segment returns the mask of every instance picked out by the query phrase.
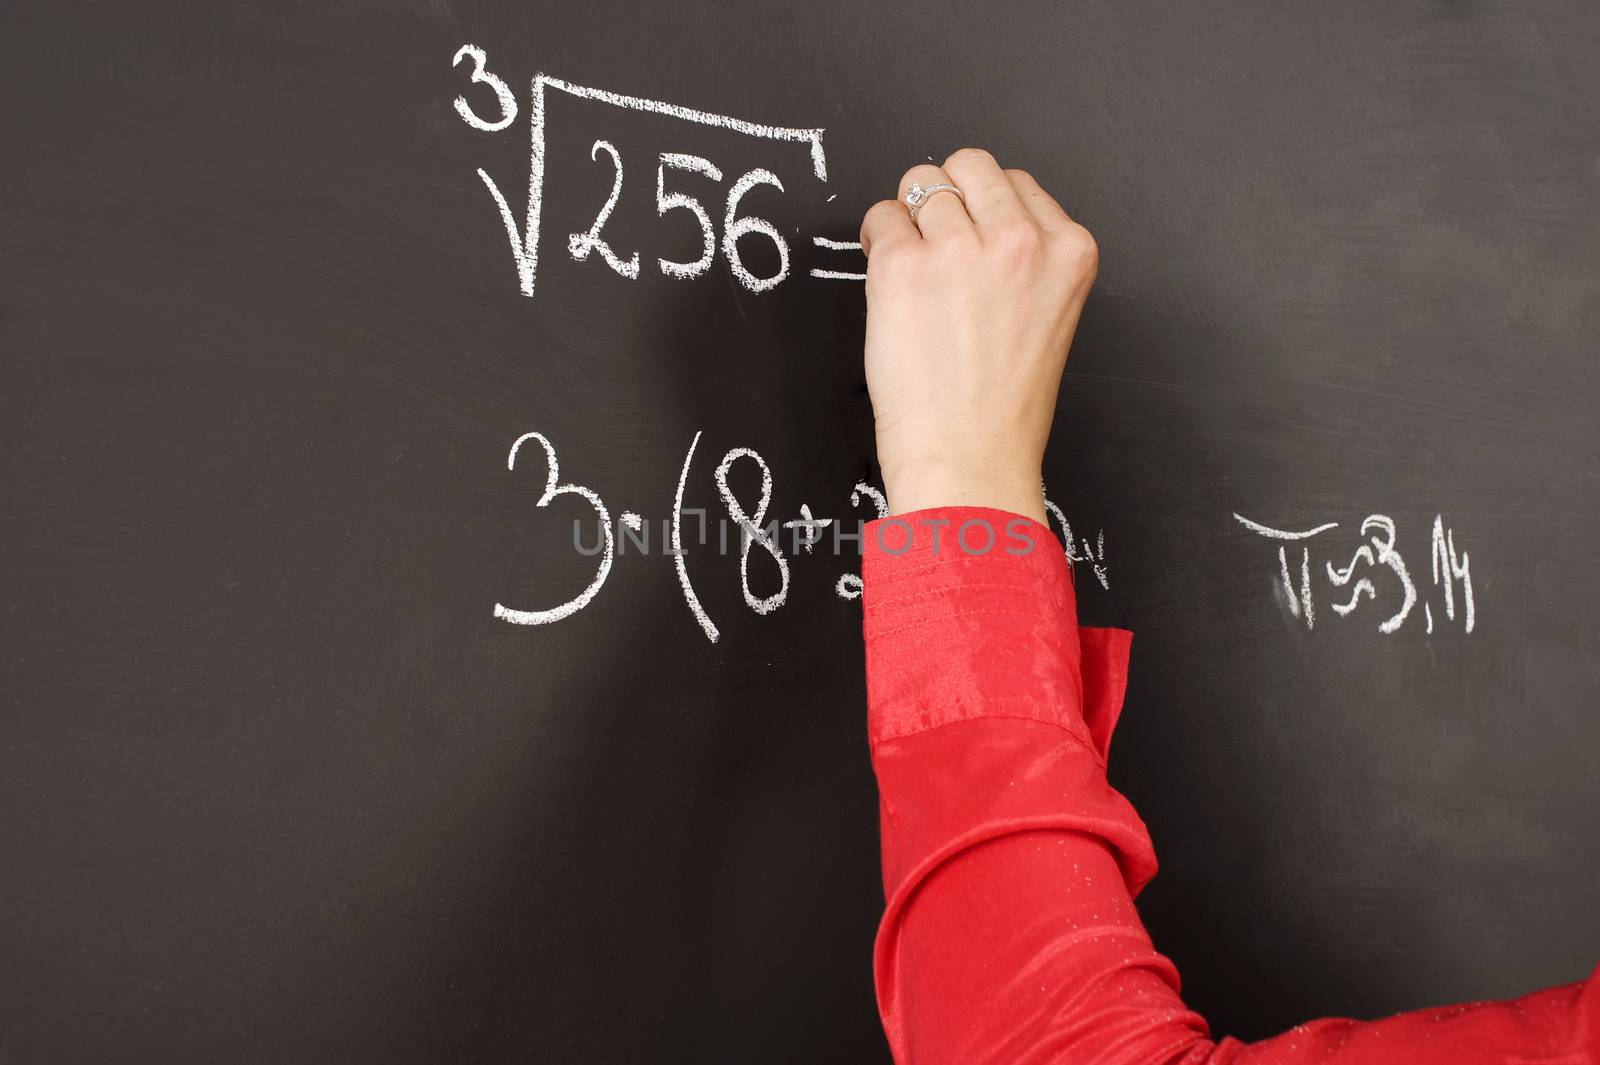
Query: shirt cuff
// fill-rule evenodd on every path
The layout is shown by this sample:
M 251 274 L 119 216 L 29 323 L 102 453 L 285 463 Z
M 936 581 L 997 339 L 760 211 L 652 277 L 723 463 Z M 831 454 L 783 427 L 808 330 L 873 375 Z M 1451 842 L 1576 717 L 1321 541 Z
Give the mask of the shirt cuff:
M 1052 724 L 1072 734 L 1103 758 L 1122 693 L 1128 634 L 1094 629 L 1090 651 L 1096 667 L 1087 692 L 1072 576 L 1062 547 L 1047 527 L 1016 513 L 981 507 L 950 507 L 918 511 L 870 522 L 864 529 L 863 598 L 869 703 L 868 738 L 873 745 L 951 723 L 979 718 L 1020 718 Z M 1109 709 L 1113 719 L 1092 730 L 1085 717 L 1086 695 Z

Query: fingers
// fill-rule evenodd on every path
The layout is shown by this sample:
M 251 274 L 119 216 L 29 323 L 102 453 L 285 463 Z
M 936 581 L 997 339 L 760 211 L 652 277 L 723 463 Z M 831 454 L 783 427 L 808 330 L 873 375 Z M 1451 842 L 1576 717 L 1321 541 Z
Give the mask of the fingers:
M 930 239 L 972 233 L 972 221 L 962 201 L 962 196 L 944 190 L 929 196 L 921 202 L 913 221 L 923 236 Z M 943 168 L 930 164 L 922 164 L 909 169 L 900 181 L 899 191 L 902 201 L 911 185 L 916 184 L 925 189 L 938 184 L 948 184 L 962 188 Z
M 1004 172 L 1023 206 L 1038 227 L 1046 233 L 1059 233 L 1067 231 L 1077 226 L 1056 200 L 1046 192 L 1028 172 L 1018 169 L 1009 169 Z
M 1023 204 L 1014 186 L 990 153 L 978 148 L 962 148 L 946 159 L 945 169 L 965 196 L 967 213 L 975 224 L 980 238 L 988 239 L 1005 231 L 1024 227 L 1030 231 L 1037 228 L 1033 218 Z
M 877 201 L 865 214 L 860 232 L 860 241 L 864 255 L 870 257 L 875 250 L 880 250 L 897 243 L 921 241 L 921 235 L 911 220 L 906 206 L 900 199 Z
M 1018 169 L 1002 170 L 986 150 L 967 148 L 954 153 L 943 168 L 926 163 L 909 169 L 900 182 L 898 199 L 881 201 L 868 210 L 861 229 L 862 251 L 870 257 L 873 249 L 900 242 L 975 234 L 981 239 L 1000 240 L 1025 234 L 1050 236 L 1049 246 L 1081 250 L 1083 258 L 1095 258 L 1093 239 L 1028 172 Z M 937 193 L 924 199 L 913 222 L 903 196 L 912 183 L 925 187 L 946 182 L 956 186 L 963 194 Z

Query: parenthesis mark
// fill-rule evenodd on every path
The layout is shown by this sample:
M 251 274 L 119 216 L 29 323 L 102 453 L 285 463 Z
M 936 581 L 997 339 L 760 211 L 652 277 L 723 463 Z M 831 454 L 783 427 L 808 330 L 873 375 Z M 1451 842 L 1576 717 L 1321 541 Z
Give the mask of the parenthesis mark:
M 694 590 L 687 570 L 686 557 L 682 549 L 681 516 L 686 483 L 695 450 L 702 433 L 697 430 L 688 449 L 677 486 L 673 509 L 671 527 L 671 543 L 675 566 L 687 605 L 709 640 L 714 643 L 719 639 L 719 631 L 702 606 Z

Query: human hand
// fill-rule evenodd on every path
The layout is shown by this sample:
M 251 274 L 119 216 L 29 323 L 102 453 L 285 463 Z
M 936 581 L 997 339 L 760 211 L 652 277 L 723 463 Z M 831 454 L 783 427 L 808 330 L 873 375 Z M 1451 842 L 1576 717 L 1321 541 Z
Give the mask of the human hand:
M 948 181 L 963 193 L 938 192 L 924 200 L 914 223 L 902 198 L 878 202 L 865 214 L 860 241 L 868 259 L 865 370 L 874 411 L 878 454 L 891 513 L 952 505 L 990 506 L 1045 521 L 1040 470 L 1068 348 L 1097 269 L 1097 250 L 1093 237 L 1023 170 L 1002 170 L 989 152 L 968 148 L 950 155 L 943 167 L 919 164 L 903 176 L 899 189 Z

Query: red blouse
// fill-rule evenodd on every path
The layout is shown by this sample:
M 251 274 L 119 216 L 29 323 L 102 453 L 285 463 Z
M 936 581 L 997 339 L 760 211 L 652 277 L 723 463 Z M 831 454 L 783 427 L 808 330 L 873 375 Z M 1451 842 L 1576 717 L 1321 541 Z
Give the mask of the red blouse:
M 1105 759 L 1126 683 L 1130 632 L 1077 627 L 1072 579 L 1059 545 L 1045 528 L 1014 514 L 979 508 L 947 508 L 868 524 L 863 568 L 869 740 L 880 791 L 882 858 L 887 905 L 874 948 L 878 1005 L 893 1056 L 898 1063 L 1316 1062 L 1600 1062 L 1600 976 L 1509 1001 L 1420 1010 L 1376 1021 L 1318 1019 L 1257 1043 L 1211 1039 L 1204 1019 L 1184 1006 L 1174 965 L 1154 949 L 1131 900 L 1157 870 L 1150 838 L 1134 808 L 1106 782 Z

